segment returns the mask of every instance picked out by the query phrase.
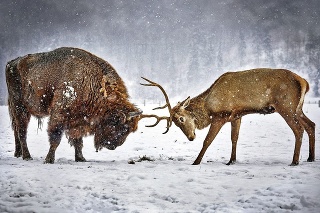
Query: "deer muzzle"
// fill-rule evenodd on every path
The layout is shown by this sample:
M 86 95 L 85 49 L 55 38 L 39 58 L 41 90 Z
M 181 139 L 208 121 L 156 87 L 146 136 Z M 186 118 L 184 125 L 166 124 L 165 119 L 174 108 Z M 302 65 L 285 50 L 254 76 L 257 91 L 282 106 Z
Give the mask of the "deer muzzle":
M 187 136 L 187 137 L 189 141 L 193 141 L 196 137 L 196 134 L 194 133 L 192 134 Z

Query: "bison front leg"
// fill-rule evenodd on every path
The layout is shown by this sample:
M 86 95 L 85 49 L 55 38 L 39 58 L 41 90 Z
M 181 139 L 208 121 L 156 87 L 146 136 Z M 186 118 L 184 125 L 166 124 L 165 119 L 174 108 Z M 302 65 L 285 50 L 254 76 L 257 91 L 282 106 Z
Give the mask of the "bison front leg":
M 236 152 L 237 144 L 239 133 L 241 122 L 241 118 L 240 118 L 236 120 L 231 122 L 231 133 L 232 149 L 231 156 L 229 162 L 225 165 L 230 165 L 235 163 L 236 161 Z
M 197 165 L 201 162 L 204 155 L 208 147 L 209 147 L 216 136 L 221 128 L 225 123 L 225 121 L 215 121 L 215 123 L 212 123 L 210 127 L 209 131 L 204 141 L 203 146 L 198 156 L 194 162 L 193 165 Z
M 55 160 L 55 152 L 60 143 L 62 136 L 63 130 L 62 126 L 57 126 L 51 127 L 49 122 L 48 134 L 49 138 L 50 146 L 49 151 L 47 155 L 44 163 L 48 163 L 53 164 Z
M 77 139 L 69 138 L 69 142 L 73 147 L 74 145 L 75 153 L 75 161 L 78 162 L 85 162 L 86 160 L 83 156 L 82 152 L 83 144 L 83 139 L 81 138 Z

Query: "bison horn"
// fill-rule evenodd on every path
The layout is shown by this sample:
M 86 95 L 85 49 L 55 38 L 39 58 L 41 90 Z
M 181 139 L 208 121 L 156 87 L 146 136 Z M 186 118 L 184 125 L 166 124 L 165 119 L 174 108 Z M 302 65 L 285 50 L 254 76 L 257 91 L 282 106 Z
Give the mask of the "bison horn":
M 126 123 L 126 118 L 128 117 L 124 114 L 126 113 L 120 112 L 121 116 L 119 119 L 120 120 L 122 124 Z
M 136 111 L 134 112 L 129 112 L 127 116 L 127 120 L 131 120 L 131 119 L 140 115 L 144 112 L 142 111 Z

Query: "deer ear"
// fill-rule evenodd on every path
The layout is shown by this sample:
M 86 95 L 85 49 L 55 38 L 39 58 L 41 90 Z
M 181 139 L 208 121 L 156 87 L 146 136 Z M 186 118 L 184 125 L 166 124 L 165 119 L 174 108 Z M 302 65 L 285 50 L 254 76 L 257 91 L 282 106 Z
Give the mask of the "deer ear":
M 182 102 L 181 105 L 182 108 L 186 108 L 190 103 L 190 96 Z

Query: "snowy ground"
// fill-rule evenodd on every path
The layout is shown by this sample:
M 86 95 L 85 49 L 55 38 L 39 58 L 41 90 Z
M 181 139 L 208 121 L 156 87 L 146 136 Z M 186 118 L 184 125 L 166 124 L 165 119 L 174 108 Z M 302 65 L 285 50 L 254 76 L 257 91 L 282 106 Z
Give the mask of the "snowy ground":
M 166 135 L 161 134 L 165 129 L 165 122 L 153 128 L 145 128 L 145 124 L 154 122 L 150 119 L 141 121 L 137 132 L 130 135 L 124 144 L 113 151 L 106 150 L 96 153 L 93 144 L 92 138 L 86 138 L 84 142 L 84 155 L 88 161 L 83 163 L 74 162 L 74 150 L 64 137 L 56 153 L 56 163 L 52 165 L 42 164 L 49 148 L 46 130 L 37 130 L 37 121 L 32 119 L 28 134 L 28 144 L 33 160 L 27 161 L 13 157 L 14 149 L 14 139 L 7 108 L 0 107 L 0 212 L 191 212 L 320 212 L 320 152 L 319 143 L 320 109 L 317 104 L 305 104 L 306 115 L 317 124 L 316 133 L 316 162 L 310 163 L 306 162 L 308 155 L 308 143 L 306 133 L 304 136 L 301 153 L 300 165 L 295 167 L 287 166 L 291 163 L 294 146 L 294 136 L 290 129 L 278 114 L 266 115 L 250 115 L 243 118 L 238 145 L 238 162 L 231 166 L 226 166 L 231 153 L 230 124 L 225 125 L 205 155 L 201 164 L 197 166 L 191 166 L 199 152 L 208 129 L 197 131 L 197 139 L 190 143 L 178 128 L 172 127 Z M 127 162 L 142 159 L 143 155 L 153 160 L 137 162 L 133 165 Z M 145 112 L 153 106 L 140 106 Z

